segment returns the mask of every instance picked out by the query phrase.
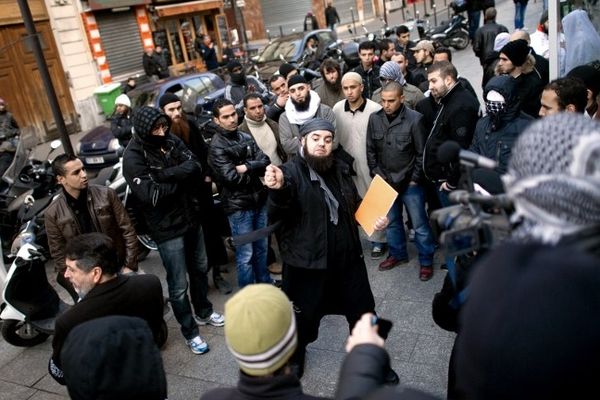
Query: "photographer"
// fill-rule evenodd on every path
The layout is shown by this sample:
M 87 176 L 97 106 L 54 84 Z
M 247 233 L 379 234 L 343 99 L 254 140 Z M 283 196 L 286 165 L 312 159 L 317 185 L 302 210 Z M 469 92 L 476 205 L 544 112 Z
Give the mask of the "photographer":
M 600 125 L 579 115 L 562 113 L 548 117 L 529 126 L 516 142 L 504 181 L 507 193 L 515 208 L 511 221 L 513 228 L 510 236 L 500 248 L 494 239 L 484 245 L 492 248 L 484 258 L 477 250 L 479 260 L 471 267 L 462 264 L 454 271 L 456 276 L 469 281 L 469 298 L 458 296 L 466 293 L 460 281 L 447 279 L 441 292 L 437 294 L 432 306 L 434 321 L 444 329 L 459 331 L 450 360 L 448 398 L 578 398 L 585 386 L 577 383 L 589 381 L 587 375 L 596 369 L 587 353 L 598 354 L 588 340 L 585 346 L 572 345 L 574 336 L 589 337 L 597 326 L 587 323 L 590 315 L 600 312 L 600 302 L 581 278 L 582 274 L 597 281 L 588 264 L 597 269 L 600 253 L 600 165 L 597 161 L 600 150 Z M 501 354 L 513 348 L 515 344 L 526 351 L 515 355 L 524 358 L 517 365 Z M 519 366 L 543 365 L 543 371 L 531 375 Z M 553 358 L 549 355 L 558 350 L 569 356 Z M 550 326 L 558 329 L 545 329 L 543 334 L 536 334 L 541 328 Z M 533 340 L 548 335 L 552 335 L 550 340 Z M 578 304 L 585 304 L 586 312 L 582 314 Z M 502 375 L 502 385 L 493 379 Z M 567 296 L 562 286 L 569 286 Z M 556 300 L 557 294 L 563 303 Z

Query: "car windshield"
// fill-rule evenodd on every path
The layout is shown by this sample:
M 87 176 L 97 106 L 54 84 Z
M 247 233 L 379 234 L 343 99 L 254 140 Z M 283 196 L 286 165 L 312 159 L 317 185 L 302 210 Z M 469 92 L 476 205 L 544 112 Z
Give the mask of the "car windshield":
M 281 61 L 281 56 L 288 61 L 296 54 L 298 48 L 301 44 L 300 40 L 293 40 L 291 41 L 275 41 L 267 45 L 260 54 L 258 58 L 258 62 Z

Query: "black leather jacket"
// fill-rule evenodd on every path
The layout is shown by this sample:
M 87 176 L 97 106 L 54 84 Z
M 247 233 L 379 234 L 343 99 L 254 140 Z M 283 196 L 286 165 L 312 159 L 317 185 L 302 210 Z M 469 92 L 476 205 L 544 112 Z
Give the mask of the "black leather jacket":
M 214 177 L 220 185 L 222 189 L 221 193 L 224 210 L 228 215 L 235 212 L 260 208 L 266 203 L 266 190 L 260 179 L 264 174 L 266 166 L 270 164 L 269 158 L 262 152 L 250 134 L 237 130 L 233 131 L 226 131 L 219 128 L 217 133 L 213 137 L 210 145 L 208 161 L 214 172 Z M 236 167 L 243 164 L 247 166 L 247 172 L 241 174 L 236 171 Z

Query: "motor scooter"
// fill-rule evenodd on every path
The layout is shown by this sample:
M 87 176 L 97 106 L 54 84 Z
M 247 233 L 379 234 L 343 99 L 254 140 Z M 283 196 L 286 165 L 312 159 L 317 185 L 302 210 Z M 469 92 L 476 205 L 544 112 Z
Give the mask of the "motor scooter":
M 453 2 L 448 5 L 454 12 L 453 16 L 448 20 L 435 27 L 429 27 L 429 21 L 426 22 L 420 19 L 416 20 L 416 25 L 420 38 L 433 41 L 444 47 L 452 47 L 458 50 L 463 50 L 468 46 L 469 42 L 468 26 L 465 18 L 461 12 L 465 11 Z

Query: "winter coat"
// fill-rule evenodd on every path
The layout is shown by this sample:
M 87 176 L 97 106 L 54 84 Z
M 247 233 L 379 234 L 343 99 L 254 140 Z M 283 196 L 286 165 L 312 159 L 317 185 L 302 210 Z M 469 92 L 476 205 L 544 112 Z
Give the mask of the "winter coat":
M 417 112 L 406 107 L 402 106 L 399 113 L 394 120 L 390 122 L 384 110 L 380 110 L 370 116 L 367 131 L 367 160 L 372 177 L 378 174 L 400 193 L 404 193 L 410 181 L 420 183 L 422 175 L 422 157 L 426 134 L 422 119 L 422 115 Z
M 484 98 L 490 90 L 498 91 L 505 99 L 508 107 L 495 118 L 488 115 L 478 121 L 475 130 L 474 138 L 469 150 L 494 160 L 499 164 L 495 170 L 500 174 L 506 173 L 508 164 L 513 146 L 519 136 L 534 119 L 530 116 L 520 111 L 517 93 L 516 83 L 515 79 L 507 75 L 504 75 L 492 78 L 486 86 L 484 93 Z
M 358 73 L 362 78 L 364 87 L 363 96 L 368 99 L 371 99 L 372 95 L 377 89 L 381 87 L 381 83 L 379 79 L 380 73 L 380 67 L 373 63 L 371 70 L 365 71 L 361 63 L 351 71 Z
M 523 73 L 516 78 L 518 87 L 518 94 L 522 111 L 535 118 L 539 118 L 539 112 L 541 105 L 540 100 L 544 85 L 539 73 L 535 69 L 529 73 Z
M 284 163 L 287 159 L 287 155 L 282 147 L 279 132 L 279 125 L 274 121 L 268 118 L 264 121 L 269 126 L 273 133 L 275 137 L 277 144 L 277 154 Z M 252 135 L 250 129 L 246 120 L 244 120 L 238 129 L 241 131 L 246 132 Z
M 328 269 L 327 256 L 328 242 L 327 235 L 329 216 L 322 189 L 318 181 L 311 180 L 308 166 L 304 158 L 297 156 L 282 166 L 284 177 L 284 187 L 278 190 L 269 190 L 268 212 L 270 222 L 282 221 L 282 225 L 279 229 L 278 241 L 282 259 L 285 264 L 298 268 L 317 270 L 324 270 Z M 340 212 L 344 209 L 353 215 L 358 207 L 360 199 L 352 179 L 350 164 L 336 157 L 334 167 L 336 176 L 340 186 L 345 204 L 339 208 Z M 357 227 L 348 232 L 357 249 L 361 248 Z
M 266 167 L 270 163 L 269 159 L 258 146 L 250 134 L 238 130 L 230 131 L 219 129 L 212 139 L 210 144 L 208 161 L 214 172 L 214 177 L 221 187 L 221 193 L 224 210 L 227 215 L 232 214 L 238 211 L 253 210 L 259 209 L 265 204 L 267 192 L 260 179 L 264 174 Z M 248 168 L 247 172 L 241 174 L 237 172 L 235 167 L 243 164 Z
M 255 93 L 259 95 L 264 103 L 269 103 L 271 96 L 265 85 L 253 76 L 246 76 L 246 85 L 241 85 L 230 82 L 226 87 L 224 97 L 235 105 L 235 109 L 239 111 L 243 109 L 243 99 L 246 94 L 251 93 Z
M 279 123 L 279 129 L 280 137 L 283 148 L 289 157 L 297 153 L 300 146 L 300 142 L 299 125 L 290 122 L 286 111 L 280 116 Z M 318 117 L 323 118 L 329 121 L 335 126 L 336 124 L 335 115 L 330 107 L 320 103 L 314 117 Z M 334 136 L 334 150 L 339 145 L 339 138 Z
M 130 140 L 132 136 L 132 122 L 129 114 L 117 114 L 115 113 L 111 119 L 111 130 L 114 136 L 114 137 L 118 139 L 119 143 L 122 147 L 126 147 Z
M 345 97 L 340 85 L 339 91 L 335 91 L 328 85 L 323 81 L 322 81 L 320 85 L 315 87 L 314 89 L 321 99 L 321 103 L 330 107 L 332 107 L 339 101 L 345 99 Z
M 340 22 L 340 18 L 338 13 L 335 7 L 331 6 L 328 5 L 325 9 L 325 13 L 326 25 L 329 26 Z
M 405 105 L 414 110 L 418 102 L 425 98 L 423 93 L 420 89 L 413 85 L 407 82 L 403 87 L 404 103 Z M 380 88 L 374 93 L 371 100 L 379 104 L 381 100 L 381 93 L 382 89 Z
M 433 181 L 439 181 L 448 180 L 453 187 L 457 184 L 460 176 L 459 163 L 451 163 L 443 164 L 437 161 L 437 152 L 440 145 L 448 140 L 453 140 L 459 143 L 464 150 L 470 146 L 479 114 L 479 104 L 476 98 L 466 89 L 458 83 L 439 101 L 436 117 L 426 142 L 423 158 L 423 165 L 426 178 Z
M 199 37 L 196 38 L 195 47 L 196 50 L 204 62 L 206 66 L 207 70 L 212 70 L 218 68 L 219 66 L 216 53 L 214 46 L 212 48 L 207 46 L 201 41 Z
M 165 116 L 159 110 L 144 106 L 134 116 L 134 124 L 135 134 L 125 151 L 123 158 L 123 174 L 134 195 L 145 218 L 150 236 L 159 243 L 181 236 L 199 224 L 199 212 L 198 201 L 194 191 L 189 190 L 190 185 L 197 185 L 202 170 L 199 161 L 180 139 L 171 134 L 167 134 L 163 145 L 159 146 L 149 140 L 151 129 L 156 120 Z
M 487 21 L 484 25 L 477 29 L 473 42 L 473 50 L 475 54 L 480 60 L 481 64 L 483 67 L 486 57 L 494 51 L 494 42 L 497 35 L 502 32 L 508 32 L 508 29 L 504 26 L 496 23 L 494 20 Z

